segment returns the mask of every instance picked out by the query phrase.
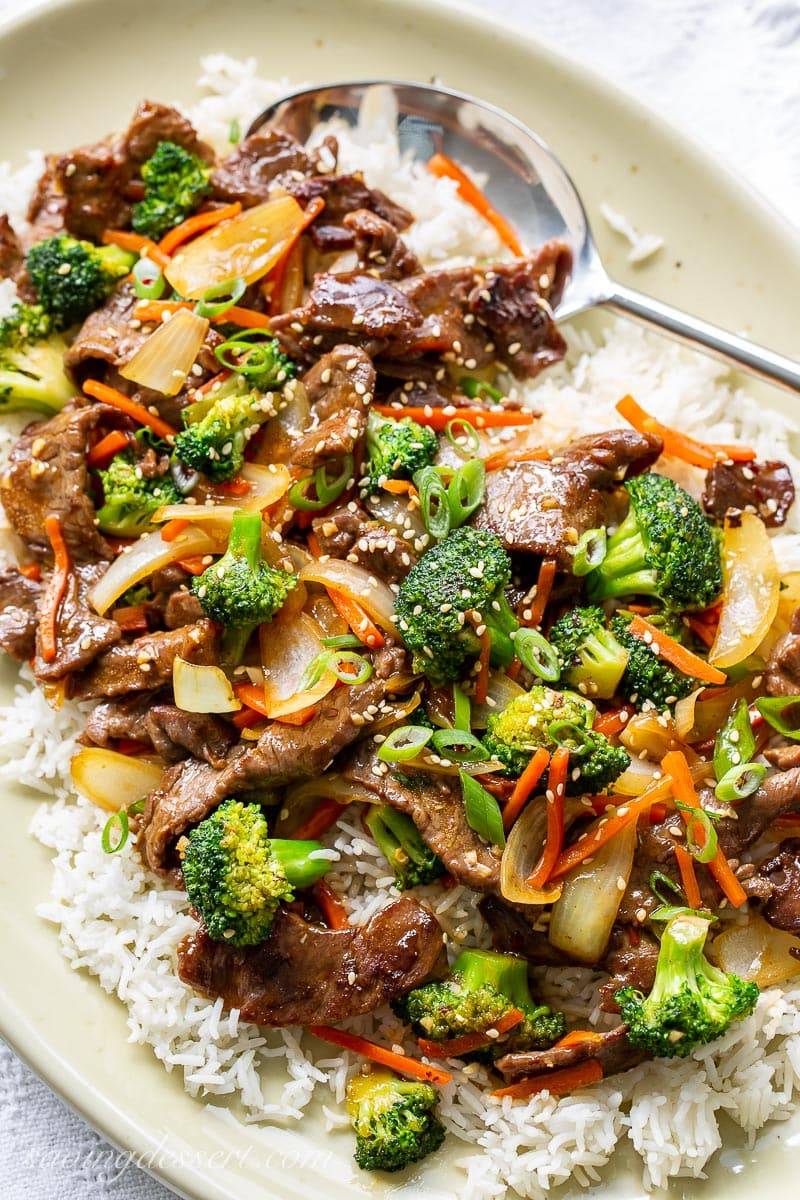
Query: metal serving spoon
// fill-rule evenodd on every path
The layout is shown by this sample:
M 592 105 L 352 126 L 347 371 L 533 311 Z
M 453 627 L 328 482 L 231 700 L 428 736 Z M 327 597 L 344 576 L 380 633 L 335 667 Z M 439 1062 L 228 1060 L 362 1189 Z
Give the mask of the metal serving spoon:
M 425 163 L 437 151 L 487 176 L 484 191 L 491 203 L 513 224 L 523 241 L 532 247 L 553 237 L 570 245 L 574 259 L 572 273 L 555 315 L 560 321 L 600 304 L 637 320 L 654 324 L 668 334 L 697 345 L 716 356 L 795 391 L 800 391 L 800 364 L 781 355 L 611 280 L 601 263 L 581 198 L 562 164 L 546 144 L 518 120 L 495 106 L 449 89 L 408 82 L 368 80 L 313 87 L 297 91 L 268 107 L 250 124 L 249 135 L 266 125 L 283 129 L 304 142 L 319 123 L 336 116 L 355 126 L 362 102 L 375 103 L 377 110 L 393 112 L 401 151 Z

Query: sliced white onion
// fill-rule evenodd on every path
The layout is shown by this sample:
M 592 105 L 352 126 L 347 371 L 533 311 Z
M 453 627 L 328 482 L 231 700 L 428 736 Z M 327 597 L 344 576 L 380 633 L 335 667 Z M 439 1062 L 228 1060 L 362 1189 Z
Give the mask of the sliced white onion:
M 106 811 L 116 812 L 140 801 L 159 785 L 164 771 L 163 765 L 144 757 L 127 756 L 109 749 L 90 747 L 81 750 L 72 758 L 70 769 L 72 782 L 79 793 Z
M 173 666 L 173 686 L 176 706 L 186 712 L 207 714 L 235 712 L 241 709 L 242 705 L 235 695 L 230 681 L 220 667 L 209 665 L 202 665 L 191 663 L 180 657 L 176 657 Z
M 698 698 L 705 688 L 701 686 L 685 697 L 678 701 L 674 710 L 674 722 L 676 735 L 684 741 L 688 740 L 695 726 L 695 711 Z
M 425 539 L 425 545 L 430 540 L 426 530 L 418 504 L 410 504 L 408 498 L 380 489 L 367 500 L 367 508 L 372 515 L 398 536 L 412 542 L 418 539 Z M 463 465 L 463 459 L 459 459 L 458 465 Z
M 601 960 L 606 949 L 612 928 L 631 875 L 637 838 L 636 821 L 625 826 L 591 857 L 591 861 L 579 864 L 564 877 L 561 896 L 553 907 L 548 935 L 551 944 L 577 961 L 593 965 Z
M 164 323 L 159 325 L 135 353 L 120 369 L 120 373 L 124 378 L 168 396 L 176 395 L 182 387 L 205 339 L 210 322 L 188 309 L 179 309 Z
M 715 641 L 709 653 L 709 662 L 720 669 L 736 665 L 754 653 L 768 632 L 776 616 L 780 594 L 780 575 L 772 544 L 763 522 L 754 513 L 742 512 L 735 521 L 726 519 L 724 531 L 723 560 L 724 582 L 722 607 Z
M 345 779 L 335 774 L 326 774 L 289 788 L 274 827 L 274 835 L 279 838 L 291 835 L 315 810 L 322 801 L 331 799 L 339 801 L 343 808 L 352 802 L 374 804 L 377 800 L 376 794 L 361 784 Z
M 266 708 L 270 719 L 291 714 L 314 704 L 330 692 L 337 682 L 336 675 L 326 670 L 314 687 L 302 692 L 298 690 L 303 675 L 312 660 L 325 649 L 321 641 L 322 631 L 315 621 L 305 613 L 289 613 L 282 611 L 268 624 L 261 627 L 260 633 L 261 655 L 265 681 L 264 690 Z
M 216 544 L 206 533 L 199 529 L 187 528 L 171 541 L 164 541 L 159 530 L 155 531 L 138 540 L 116 558 L 105 573 L 89 592 L 88 600 L 98 613 L 103 614 L 127 590 L 156 571 L 181 559 L 215 552 Z
M 625 725 L 619 735 L 620 741 L 634 758 L 645 752 L 650 759 L 660 762 L 666 753 L 684 748 L 676 736 L 673 721 L 669 716 L 651 711 L 634 714 Z
M 500 713 L 514 699 L 525 693 L 525 689 L 502 671 L 491 671 L 489 678 L 486 703 L 480 705 L 474 704 L 472 708 L 471 721 L 473 728 L 485 728 L 487 724 L 487 718 L 492 713 Z
M 175 253 L 165 270 L 166 279 L 181 296 L 198 300 L 210 287 L 235 278 L 244 278 L 247 284 L 252 284 L 265 275 L 279 260 L 292 238 L 302 228 L 303 210 L 293 197 L 284 196 L 247 209 L 237 216 L 223 222 L 197 237 Z
M 773 928 L 762 917 L 751 915 L 746 925 L 732 925 L 717 936 L 709 948 L 709 955 L 726 972 L 735 974 L 748 981 L 756 982 L 761 989 L 766 988 L 800 975 L 800 961 L 789 952 L 798 946 L 797 938 L 786 932 Z
M 543 797 L 537 796 L 532 798 L 512 827 L 501 858 L 500 888 L 502 896 L 512 903 L 545 905 L 553 903 L 561 896 L 563 881 L 540 888 L 532 888 L 526 881 L 539 860 L 545 843 L 547 820 L 546 804 Z M 586 811 L 580 801 L 574 798 L 566 798 L 564 804 L 564 820 L 565 830 L 572 824 L 579 814 Z
M 634 757 L 627 768 L 614 782 L 613 791 L 623 796 L 634 797 L 640 795 L 663 774 L 661 767 L 656 763 Z
M 305 387 L 301 380 L 293 380 L 284 387 L 283 395 L 286 400 L 276 415 L 262 426 L 255 457 L 255 464 L 271 464 L 284 463 L 290 460 L 294 444 L 307 429 L 311 422 L 310 404 Z
M 361 606 L 379 627 L 399 637 L 394 622 L 394 595 L 388 585 L 357 564 L 331 558 L 326 562 L 314 560 L 303 567 L 299 576 L 300 582 L 314 582 L 330 587 L 344 594 Z

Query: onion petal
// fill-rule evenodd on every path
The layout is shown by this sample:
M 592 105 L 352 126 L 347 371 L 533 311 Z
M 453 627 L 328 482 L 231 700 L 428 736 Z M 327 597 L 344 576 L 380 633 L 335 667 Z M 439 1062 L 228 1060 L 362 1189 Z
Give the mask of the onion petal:
M 587 862 L 581 863 L 563 878 L 561 896 L 553 907 L 548 936 L 551 944 L 574 959 L 589 964 L 598 964 L 605 952 L 614 922 L 631 875 L 637 838 L 636 821 L 625 826 Z
M 164 541 L 159 530 L 155 531 L 138 540 L 116 558 L 105 573 L 88 593 L 88 600 L 101 616 L 128 589 L 161 568 L 181 559 L 214 552 L 216 544 L 204 531 L 189 528 L 183 531 L 172 541 Z
M 751 915 L 746 924 L 730 926 L 715 938 L 709 949 L 710 956 L 727 972 L 735 974 L 747 981 L 756 982 L 761 989 L 766 988 L 800 975 L 800 961 L 789 952 L 797 946 L 797 939 L 790 934 L 772 927 L 760 916 Z
M 502 896 L 513 903 L 546 905 L 554 903 L 562 893 L 563 881 L 539 889 L 531 887 L 526 881 L 539 860 L 544 845 L 547 821 L 546 805 L 542 797 L 533 797 L 512 827 L 502 855 L 500 873 L 500 888 Z M 564 822 L 566 830 L 585 809 L 579 799 L 567 797 L 564 803 Z
M 394 623 L 394 595 L 386 583 L 380 581 L 368 571 L 356 564 L 341 560 L 331 559 L 326 562 L 315 560 L 303 567 L 298 576 L 300 582 L 314 582 L 331 587 L 343 593 L 362 607 L 376 624 L 395 636 L 399 636 Z
M 198 665 L 176 656 L 173 667 L 173 686 L 176 706 L 186 712 L 207 714 L 232 712 L 240 710 L 243 704 L 235 696 L 231 683 L 221 668 L 211 665 Z
M 337 683 L 337 677 L 327 669 L 313 687 L 303 691 L 299 690 L 301 680 L 310 663 L 325 650 L 321 640 L 323 632 L 314 620 L 305 613 L 287 613 L 282 609 L 268 625 L 261 628 L 261 655 L 265 678 L 264 693 L 268 717 L 273 718 L 294 713 L 314 704 L 328 694 Z
M 156 788 L 160 782 L 164 769 L 163 765 L 144 757 L 133 757 L 108 749 L 96 747 L 88 747 L 81 750 L 72 758 L 70 768 L 72 782 L 79 793 L 106 811 L 115 812 L 136 803 Z
M 205 339 L 209 326 L 208 320 L 187 309 L 179 309 L 163 324 L 159 325 L 128 361 L 120 369 L 120 374 L 127 379 L 168 396 L 176 395 L 181 389 Z
M 780 593 L 780 575 L 772 544 L 763 522 L 754 513 L 742 512 L 735 520 L 725 519 L 723 557 L 724 583 L 721 615 L 714 643 L 709 654 L 709 662 L 722 670 L 741 662 L 754 652 L 768 632 L 777 613 Z

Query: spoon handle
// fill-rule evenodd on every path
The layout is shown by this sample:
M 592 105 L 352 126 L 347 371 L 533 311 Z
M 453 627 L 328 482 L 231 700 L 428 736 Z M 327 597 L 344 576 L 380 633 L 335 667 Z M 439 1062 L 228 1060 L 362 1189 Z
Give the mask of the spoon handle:
M 604 303 L 622 314 L 657 326 L 668 334 L 681 340 L 699 345 L 716 357 L 735 364 L 750 372 L 796 392 L 800 391 L 800 363 L 724 330 L 706 321 L 689 315 L 660 301 L 617 283 L 611 283 L 611 294 L 604 298 Z

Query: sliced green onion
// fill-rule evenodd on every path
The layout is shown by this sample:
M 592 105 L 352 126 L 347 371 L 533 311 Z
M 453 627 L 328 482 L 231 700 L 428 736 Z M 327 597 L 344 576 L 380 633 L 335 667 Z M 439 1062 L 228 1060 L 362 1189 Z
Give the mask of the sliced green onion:
M 329 651 L 330 657 L 328 668 L 340 681 L 352 686 L 363 684 L 369 680 L 373 671 L 372 664 L 363 656 L 348 650 L 340 651 Z M 357 668 L 355 673 L 342 670 L 341 663 L 353 665 Z
M 756 746 L 749 715 L 749 706 L 745 699 L 741 697 L 716 735 L 713 759 L 714 772 L 720 781 L 734 768 L 749 762 L 755 753 Z
M 756 700 L 756 707 L 771 727 L 788 739 L 800 742 L 800 724 L 792 724 L 793 719 L 800 722 L 800 696 L 779 697 L 763 697 Z
M 392 730 L 378 750 L 378 758 L 385 762 L 399 762 L 414 759 L 428 743 L 433 735 L 433 730 L 424 726 L 408 725 L 403 725 Z
M 649 877 L 649 887 L 652 893 L 656 896 L 663 906 L 669 905 L 671 901 L 667 899 L 660 889 L 665 889 L 671 892 L 681 900 L 685 902 L 686 898 L 684 891 L 671 877 L 659 870 L 653 870 Z
M 246 377 L 258 375 L 273 365 L 277 347 L 277 342 L 270 331 L 261 329 L 239 330 L 236 335 L 215 348 L 215 356 L 221 365 Z
M 113 813 L 104 826 L 101 837 L 102 850 L 107 854 L 118 853 L 127 844 L 129 833 L 129 821 L 126 809 L 122 809 L 117 812 Z M 112 841 L 115 836 L 116 840 Z
M 334 651 L 326 649 L 315 656 L 306 667 L 299 681 L 297 690 L 301 693 L 312 689 L 318 684 L 329 667 Z
M 569 750 L 571 757 L 583 757 L 592 750 L 592 743 L 587 730 L 573 722 L 565 720 L 554 720 L 547 727 L 548 736 L 558 746 Z
M 456 471 L 447 489 L 447 498 L 450 514 L 450 528 L 457 528 L 463 524 L 482 503 L 485 491 L 485 469 L 483 461 L 477 458 L 472 458 Z
M 515 653 L 527 670 L 547 682 L 554 682 L 560 678 L 560 663 L 555 650 L 537 630 L 526 628 L 521 628 L 512 635 Z
M 140 299 L 157 300 L 163 295 L 166 285 L 165 279 L 160 267 L 152 260 L 142 255 L 134 265 L 132 271 L 134 292 Z
M 487 750 L 476 736 L 470 732 L 462 729 L 439 729 L 434 732 L 431 740 L 431 744 L 438 754 L 458 763 L 470 763 L 486 761 L 491 757 Z
M 426 530 L 430 536 L 439 539 L 444 538 L 450 530 L 451 516 L 447 492 L 440 473 L 435 467 L 428 466 L 414 473 L 413 481 L 420 497 L 420 511 Z
M 127 807 L 127 811 L 129 815 L 140 815 L 144 812 L 146 805 L 146 799 L 142 799 Z
M 710 923 L 716 922 L 718 918 L 711 913 L 705 910 L 695 910 L 687 906 L 677 906 L 663 905 L 650 913 L 650 920 L 663 921 L 670 921 L 676 917 L 684 915 L 698 916 L 706 920 Z
M 689 815 L 686 831 L 686 848 L 695 860 L 701 863 L 707 863 L 715 859 L 718 849 L 718 838 L 713 823 L 713 815 L 703 808 L 694 808 L 676 800 L 676 806 L 679 810 Z M 705 833 L 705 843 L 702 847 L 698 841 L 694 825 L 699 825 Z
M 497 800 L 472 777 L 463 770 L 459 770 L 467 822 L 472 829 L 491 843 L 503 847 L 505 843 L 502 816 Z
M 332 649 L 353 649 L 363 645 L 359 638 L 354 635 L 349 633 L 320 639 L 323 646 Z
M 228 136 L 229 143 L 233 145 L 237 145 L 241 139 L 241 126 L 238 118 L 234 118 L 230 124 Z
M 455 418 L 446 424 L 445 429 L 446 438 L 459 455 L 466 457 L 477 454 L 480 448 L 480 440 L 479 435 L 474 425 L 464 418 Z
M 576 545 L 572 561 L 572 570 L 574 576 L 581 577 L 587 575 L 602 563 L 606 556 L 607 548 L 607 536 L 605 528 L 600 527 L 585 531 L 578 541 Z
M 454 728 L 458 730 L 464 730 L 469 731 L 471 728 L 471 703 L 469 697 L 456 682 L 453 686 Z
M 715 787 L 715 797 L 725 803 L 734 803 L 747 797 L 755 792 L 761 785 L 766 777 L 767 768 L 762 764 L 744 762 L 732 767 L 724 774 Z
M 297 481 L 289 490 L 288 497 L 290 505 L 299 511 L 316 512 L 325 509 L 345 491 L 353 474 L 354 460 L 352 455 L 346 455 L 340 473 L 332 480 L 328 479 L 327 468 L 324 464 L 317 468 L 314 474 Z M 317 497 L 313 500 L 308 494 L 312 485 Z
M 221 315 L 240 300 L 246 291 L 247 284 L 245 279 L 241 277 L 233 277 L 210 287 L 205 291 L 195 305 L 195 311 L 200 317 L 213 318 Z
M 505 398 L 499 390 L 488 383 L 475 377 L 467 376 L 463 376 L 459 382 L 462 392 L 470 399 L 480 399 L 484 397 L 488 398 L 496 403 L 500 403 Z

